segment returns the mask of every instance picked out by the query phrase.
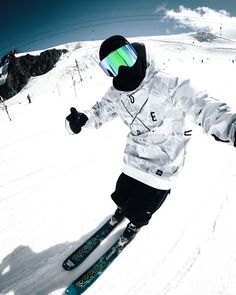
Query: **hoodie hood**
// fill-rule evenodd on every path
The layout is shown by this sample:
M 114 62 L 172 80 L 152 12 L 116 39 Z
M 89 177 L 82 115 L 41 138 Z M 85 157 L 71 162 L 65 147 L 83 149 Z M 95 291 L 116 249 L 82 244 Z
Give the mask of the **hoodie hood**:
M 156 64 L 155 59 L 153 55 L 150 51 L 147 51 L 146 54 L 147 65 L 145 77 L 144 78 L 140 85 L 141 87 L 144 83 L 145 85 L 159 70 Z

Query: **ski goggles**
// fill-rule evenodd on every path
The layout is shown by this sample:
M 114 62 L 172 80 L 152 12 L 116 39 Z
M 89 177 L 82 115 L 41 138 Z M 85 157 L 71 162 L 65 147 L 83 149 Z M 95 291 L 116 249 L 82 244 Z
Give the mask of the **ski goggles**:
M 135 63 L 137 59 L 137 54 L 134 48 L 131 44 L 127 44 L 110 53 L 110 54 L 99 63 L 100 66 L 107 75 L 113 77 L 111 76 L 116 76 L 118 75 L 118 71 L 120 66 L 125 66 L 132 67 Z

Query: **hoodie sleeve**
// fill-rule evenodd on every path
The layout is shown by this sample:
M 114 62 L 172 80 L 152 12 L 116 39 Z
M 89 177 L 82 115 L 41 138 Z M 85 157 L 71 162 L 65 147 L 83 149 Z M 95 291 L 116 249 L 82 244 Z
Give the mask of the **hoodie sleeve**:
M 117 114 L 114 103 L 115 96 L 114 89 L 111 87 L 105 94 L 101 100 L 101 101 L 97 102 L 90 110 L 84 112 L 88 118 L 88 120 L 85 125 L 85 127 L 90 128 L 94 128 L 98 129 L 99 128 L 105 123 L 110 121 L 117 117 Z
M 203 128 L 203 131 L 209 135 L 212 135 L 216 140 L 226 142 L 235 146 L 236 122 L 236 114 L 232 113 L 228 105 L 214 98 L 209 96 L 206 92 L 202 91 L 197 91 L 191 84 L 189 80 L 179 81 L 177 77 L 176 79 L 172 80 L 172 91 L 171 95 L 172 101 L 176 107 L 180 108 L 187 113 L 194 122 Z

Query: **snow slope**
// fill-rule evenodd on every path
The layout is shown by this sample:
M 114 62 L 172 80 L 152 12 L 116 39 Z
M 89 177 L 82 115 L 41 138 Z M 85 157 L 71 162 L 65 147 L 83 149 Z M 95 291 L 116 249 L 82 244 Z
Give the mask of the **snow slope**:
M 33 295 L 63 294 L 65 287 L 93 262 L 115 239 L 125 224 L 121 225 L 113 235 L 111 240 L 106 241 L 77 269 L 70 273 L 63 271 L 61 264 L 65 257 L 80 244 L 106 220 L 115 209 L 110 197 L 122 168 L 123 150 L 128 129 L 117 119 L 98 130 L 84 130 L 77 136 L 69 136 L 64 127 L 64 118 L 69 112 L 70 107 L 74 106 L 81 110 L 90 108 L 105 92 L 112 81 L 97 66 L 97 55 L 100 41 L 63 44 L 70 51 L 62 57 L 53 70 L 43 76 L 32 78 L 28 84 L 18 95 L 7 101 L 11 122 L 4 111 L 0 111 L 1 140 L 0 147 L 0 294 Z M 171 194 L 160 210 L 156 213 L 148 226 L 143 229 L 121 255 L 86 293 L 94 295 L 103 294 L 124 295 L 200 295 L 236 295 L 236 289 L 236 151 L 233 147 L 217 142 L 203 134 L 201 128 L 188 123 L 194 131 L 189 147 L 185 167 L 173 186 Z M 171 36 L 154 36 L 131 39 L 143 42 L 155 54 L 158 66 L 167 71 L 181 76 L 190 77 L 197 86 L 230 105 L 235 112 L 236 104 L 236 86 L 235 82 L 236 66 L 236 42 L 232 40 L 217 40 L 212 43 L 200 43 L 189 34 Z M 82 82 L 74 61 L 78 61 Z M 32 97 L 32 103 L 28 105 L 27 94 Z

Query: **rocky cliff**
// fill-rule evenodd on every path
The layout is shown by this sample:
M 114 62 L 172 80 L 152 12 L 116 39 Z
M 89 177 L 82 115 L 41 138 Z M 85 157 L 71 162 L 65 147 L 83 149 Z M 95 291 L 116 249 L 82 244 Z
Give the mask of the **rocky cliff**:
M 36 76 L 44 74 L 51 70 L 58 61 L 61 55 L 67 52 L 66 50 L 49 49 L 39 54 L 41 55 L 35 56 L 28 54 L 23 56 L 17 57 L 13 54 L 9 56 L 8 65 L 8 72 L 6 80 L 4 84 L 0 86 L 0 94 L 5 100 L 10 98 L 15 95 L 26 85 L 30 78 Z

